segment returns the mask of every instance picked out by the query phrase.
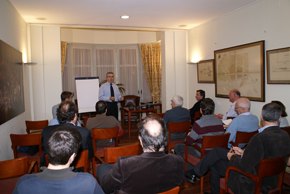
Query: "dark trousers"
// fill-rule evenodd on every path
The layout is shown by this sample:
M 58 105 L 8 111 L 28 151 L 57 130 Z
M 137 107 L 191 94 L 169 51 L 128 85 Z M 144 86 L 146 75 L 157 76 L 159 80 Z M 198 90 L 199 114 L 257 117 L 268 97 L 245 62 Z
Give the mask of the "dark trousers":
M 101 184 L 101 181 L 104 175 L 105 176 L 113 167 L 114 166 L 106 163 L 102 163 L 102 165 L 101 163 L 97 169 L 96 174 L 99 181 Z
M 210 180 L 211 190 L 212 194 L 218 194 L 219 192 L 220 178 L 224 177 L 227 169 L 230 165 L 229 166 L 229 161 L 227 157 L 227 153 L 230 151 L 228 149 L 224 149 L 219 147 L 216 147 L 209 152 L 198 164 L 194 166 L 194 170 L 196 174 L 200 177 L 204 175 L 209 169 L 210 171 Z
M 106 102 L 107 104 L 107 111 L 106 115 L 109 116 L 114 116 L 118 121 L 118 109 L 117 102 Z

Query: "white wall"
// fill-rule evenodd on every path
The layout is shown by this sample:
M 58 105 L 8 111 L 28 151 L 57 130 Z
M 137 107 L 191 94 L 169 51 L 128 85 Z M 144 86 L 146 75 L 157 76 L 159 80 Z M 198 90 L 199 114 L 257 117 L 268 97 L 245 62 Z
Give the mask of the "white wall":
M 27 54 L 27 24 L 10 3 L 6 0 L 0 0 L 0 27 L 1 25 L 0 34 L 0 39 L 8 44 L 13 47 L 22 52 L 23 59 L 24 63 L 28 57 Z M 10 120 L 0 126 L 0 161 L 4 160 L 13 159 L 13 153 L 11 147 L 10 133 L 18 134 L 25 133 L 25 120 L 31 119 L 30 100 L 30 92 L 29 83 L 30 67 L 24 66 L 24 88 L 25 108 L 25 112 Z
M 162 108 L 162 112 L 171 109 L 171 100 L 174 95 L 179 95 L 184 98 L 184 102 L 183 107 L 188 108 L 187 79 L 187 75 L 186 52 L 186 31 L 166 31 L 161 33 L 162 63 Z
M 106 30 L 86 29 L 61 28 L 61 41 L 68 42 L 92 44 L 137 44 L 154 43 L 157 41 L 156 38 L 156 32 L 148 31 L 132 31 L 120 30 L 122 31 L 114 30 Z
M 290 0 L 262 0 L 210 22 L 199 26 L 188 31 L 188 61 L 191 61 L 197 58 L 200 60 L 214 59 L 214 50 L 226 48 L 253 42 L 263 40 L 265 40 L 265 51 L 268 50 L 281 48 L 290 46 L 290 27 L 289 23 L 290 13 Z M 188 65 L 189 87 L 189 104 L 193 105 L 196 101 L 194 97 L 196 89 L 202 89 L 206 91 L 206 97 L 210 97 L 215 101 L 216 105 L 215 113 L 225 113 L 228 109 L 230 105 L 229 99 L 219 98 L 215 98 L 215 89 L 214 84 L 201 84 L 197 83 L 197 72 L 196 65 Z M 290 85 L 280 85 L 266 84 L 266 74 L 265 77 L 265 101 L 269 102 L 272 100 L 279 100 L 284 103 L 290 115 L 290 103 L 289 99 L 290 91 Z M 261 113 L 261 109 L 265 102 L 251 102 L 252 105 L 251 112 L 259 117 Z
M 46 26 L 31 25 L 30 28 L 31 50 L 31 57 L 32 61 L 37 62 L 38 65 L 32 66 L 32 84 L 33 90 L 34 120 L 52 119 L 52 106 L 60 102 L 60 95 L 62 91 L 61 66 L 61 50 L 60 31 L 60 27 Z

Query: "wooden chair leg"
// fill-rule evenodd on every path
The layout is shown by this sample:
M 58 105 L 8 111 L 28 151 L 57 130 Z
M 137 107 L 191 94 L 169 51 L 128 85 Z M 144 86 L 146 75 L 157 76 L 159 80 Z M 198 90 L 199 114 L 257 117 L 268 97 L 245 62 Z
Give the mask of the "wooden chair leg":
M 219 193 L 222 194 L 226 194 L 225 190 L 221 188 L 220 189 Z
M 204 193 L 203 188 L 203 181 L 204 177 L 203 175 L 200 179 L 201 193 L 202 194 Z
M 92 159 L 92 165 L 93 175 L 97 180 L 96 173 L 96 168 L 95 170 L 96 161 L 94 157 Z

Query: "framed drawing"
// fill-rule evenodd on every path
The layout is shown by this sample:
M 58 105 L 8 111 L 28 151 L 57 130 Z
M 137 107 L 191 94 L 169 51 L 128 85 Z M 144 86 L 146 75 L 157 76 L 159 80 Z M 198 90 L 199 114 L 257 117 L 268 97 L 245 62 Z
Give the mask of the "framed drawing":
M 273 50 L 269 50 L 266 52 L 267 56 L 267 83 L 270 84 L 290 84 L 290 46 L 286 48 L 277 49 Z
M 265 72 L 264 63 L 264 41 L 260 41 L 252 43 L 214 51 L 215 67 L 215 97 L 221 97 L 228 98 L 229 91 L 233 89 L 238 89 L 241 93 L 242 97 L 245 97 L 253 101 L 265 101 L 265 89 L 264 76 Z
M 197 73 L 198 83 L 215 83 L 214 74 L 214 60 L 202 60 L 204 61 L 199 61 L 197 64 Z

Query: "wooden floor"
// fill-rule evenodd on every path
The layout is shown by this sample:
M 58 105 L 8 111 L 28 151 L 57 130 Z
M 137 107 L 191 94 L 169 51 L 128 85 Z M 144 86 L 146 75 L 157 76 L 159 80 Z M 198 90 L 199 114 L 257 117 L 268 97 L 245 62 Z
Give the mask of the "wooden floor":
M 131 138 L 129 139 L 128 127 L 123 128 L 124 132 L 123 137 L 122 135 L 119 139 L 120 141 L 119 146 L 125 146 L 133 143 L 138 142 L 138 132 L 137 127 L 135 122 L 132 127 L 131 132 Z M 198 181 L 194 184 L 192 184 L 187 181 L 186 181 L 180 186 L 180 190 L 179 194 L 187 194 L 200 193 L 200 181 Z M 210 187 L 210 180 L 209 173 L 207 173 L 204 178 L 204 192 L 206 192 L 210 193 L 211 192 Z M 290 188 L 285 185 L 283 185 L 283 187 L 282 194 L 290 194 Z M 140 152 L 142 152 L 141 147 L 140 148 Z

